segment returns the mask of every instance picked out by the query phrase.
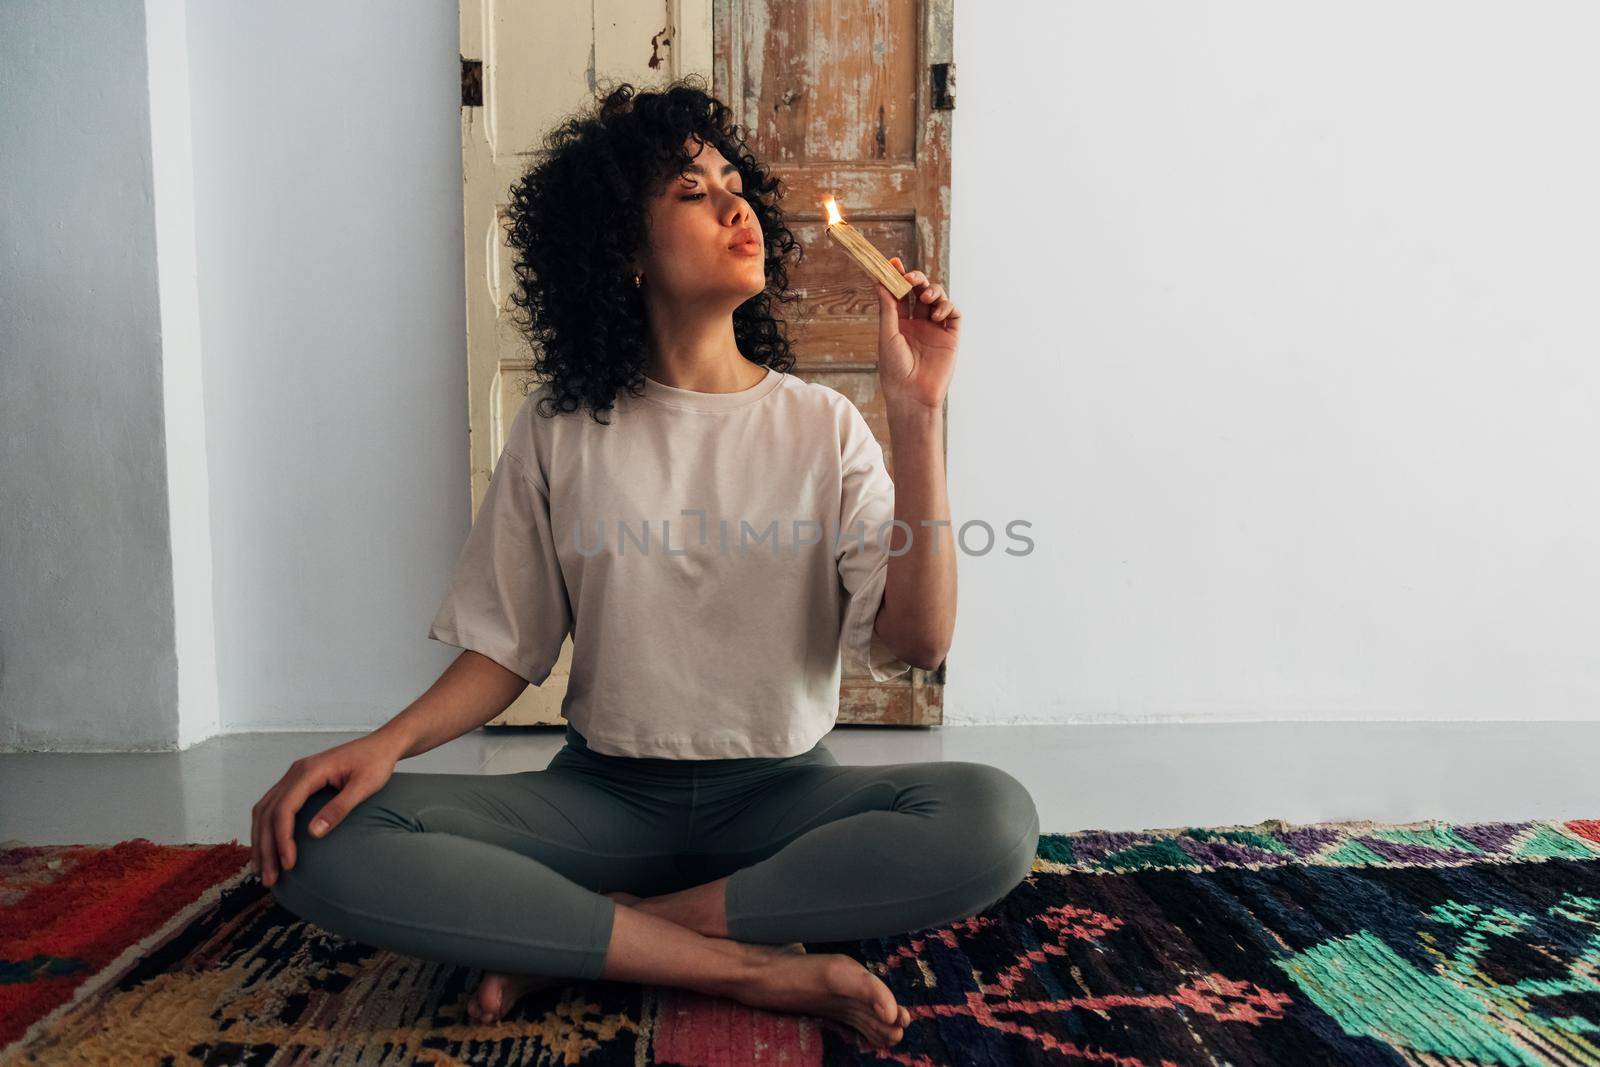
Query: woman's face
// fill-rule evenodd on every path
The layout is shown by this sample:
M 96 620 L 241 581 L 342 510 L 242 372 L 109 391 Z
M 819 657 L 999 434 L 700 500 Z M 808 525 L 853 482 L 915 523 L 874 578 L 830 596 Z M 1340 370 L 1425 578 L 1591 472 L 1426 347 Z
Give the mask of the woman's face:
M 755 213 L 743 194 L 743 179 L 736 168 L 712 145 L 692 139 L 686 145 L 692 158 L 688 171 L 670 180 L 648 205 L 649 247 L 636 257 L 636 270 L 643 274 L 643 288 L 648 298 L 676 305 L 702 305 L 729 312 L 766 288 L 764 237 Z M 749 246 L 734 243 L 741 235 L 755 238 Z

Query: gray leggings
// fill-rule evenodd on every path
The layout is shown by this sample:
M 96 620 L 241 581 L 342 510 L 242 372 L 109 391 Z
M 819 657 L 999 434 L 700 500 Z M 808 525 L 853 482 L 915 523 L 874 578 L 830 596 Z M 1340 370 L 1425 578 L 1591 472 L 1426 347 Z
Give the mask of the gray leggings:
M 602 893 L 620 890 L 646 897 L 673 892 L 727 876 L 727 923 L 731 939 L 767 943 L 848 941 L 915 931 L 970 916 L 997 902 L 1029 874 L 1036 852 L 1040 821 L 1031 795 L 1011 774 L 987 764 L 957 761 L 841 766 L 824 744 L 793 757 L 696 760 L 619 757 L 595 753 L 569 724 L 566 741 L 544 770 L 492 775 L 398 772 L 323 838 L 311 838 L 305 827 L 336 791 L 328 786 L 311 796 L 295 817 L 296 865 L 281 872 L 271 891 L 287 910 L 339 935 L 406 955 L 497 971 L 591 979 L 601 976 L 617 904 Z

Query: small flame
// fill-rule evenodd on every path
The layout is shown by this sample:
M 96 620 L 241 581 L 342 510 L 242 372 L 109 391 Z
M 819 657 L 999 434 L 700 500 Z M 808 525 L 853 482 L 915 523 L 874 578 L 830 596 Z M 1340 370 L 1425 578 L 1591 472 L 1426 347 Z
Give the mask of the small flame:
M 828 220 L 827 225 L 832 226 L 840 223 L 843 221 L 834 198 L 831 196 L 824 201 L 824 206 L 828 214 Z

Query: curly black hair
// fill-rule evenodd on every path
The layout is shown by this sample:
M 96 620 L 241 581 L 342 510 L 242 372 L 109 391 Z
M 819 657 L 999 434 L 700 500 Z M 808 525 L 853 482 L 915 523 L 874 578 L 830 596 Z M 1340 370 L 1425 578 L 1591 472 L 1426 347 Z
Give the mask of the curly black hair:
M 627 82 L 596 92 L 598 107 L 563 120 L 543 138 L 544 155 L 511 186 L 506 229 L 517 280 L 510 301 L 525 313 L 512 319 L 535 350 L 534 373 L 552 385 L 540 415 L 587 406 L 598 423 L 624 387 L 635 397 L 643 393 L 648 333 L 643 296 L 631 281 L 630 259 L 647 238 L 647 201 L 690 166 L 689 138 L 715 146 L 737 168 L 765 241 L 766 288 L 733 311 L 733 328 L 739 352 L 750 362 L 787 373 L 794 364 L 787 324 L 776 306 L 800 299 L 789 286 L 789 265 L 804 256 L 781 211 L 784 184 L 755 158 L 729 108 L 707 92 L 702 76 L 691 75 L 654 89 L 641 90 Z

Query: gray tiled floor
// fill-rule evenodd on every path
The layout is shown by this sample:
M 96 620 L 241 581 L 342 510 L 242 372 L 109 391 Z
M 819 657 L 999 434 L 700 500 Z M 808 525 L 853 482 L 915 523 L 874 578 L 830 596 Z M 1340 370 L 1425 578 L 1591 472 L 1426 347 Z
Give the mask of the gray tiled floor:
M 1034 793 L 1045 832 L 1249 823 L 1271 818 L 1300 822 L 1342 819 L 1487 821 L 1600 816 L 1593 757 L 1600 740 L 1600 723 L 1448 724 L 1207 724 L 897 728 L 841 726 L 826 741 L 842 764 L 966 760 L 996 764 L 1016 775 Z M 225 734 L 183 753 L 0 754 L 0 841 L 103 843 L 141 836 L 159 842 L 249 842 L 249 808 L 295 759 L 352 738 L 355 733 Z M 481 729 L 399 765 L 402 772 L 501 773 L 542 769 L 563 739 L 556 728 Z

